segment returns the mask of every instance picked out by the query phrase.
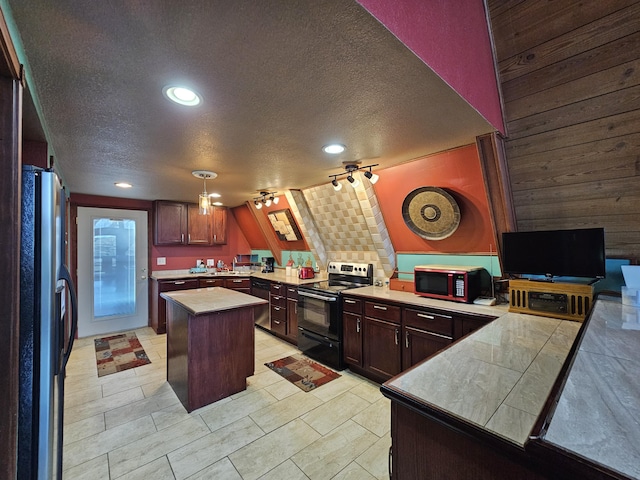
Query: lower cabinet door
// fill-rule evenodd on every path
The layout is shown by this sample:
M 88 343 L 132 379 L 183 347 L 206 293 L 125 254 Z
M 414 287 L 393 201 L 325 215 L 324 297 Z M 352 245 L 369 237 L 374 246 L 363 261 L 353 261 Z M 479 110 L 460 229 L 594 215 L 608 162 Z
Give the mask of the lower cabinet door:
M 364 352 L 364 368 L 381 379 L 387 379 L 400 373 L 402 369 L 401 362 L 401 328 L 399 324 L 380 320 L 369 317 L 365 317 L 364 322 L 364 337 L 363 342 Z
M 297 342 L 298 330 L 298 323 L 297 316 L 298 312 L 297 307 L 297 300 L 289 298 L 287 298 L 287 332 L 286 334 L 287 338 L 294 342 Z
M 403 369 L 407 369 L 432 355 L 452 343 L 452 338 L 444 335 L 434 333 L 411 327 L 403 327 Z
M 362 366 L 362 316 L 358 314 L 343 312 L 343 354 L 345 363 L 358 366 Z

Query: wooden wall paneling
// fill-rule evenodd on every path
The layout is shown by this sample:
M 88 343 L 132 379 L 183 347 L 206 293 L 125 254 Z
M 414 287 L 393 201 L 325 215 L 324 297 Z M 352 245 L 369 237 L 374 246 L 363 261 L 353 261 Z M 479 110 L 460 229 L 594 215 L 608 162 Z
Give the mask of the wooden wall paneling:
M 505 8 L 498 10 L 498 4 L 505 2 L 495 1 L 490 2 L 491 22 L 494 33 L 496 48 L 500 54 L 499 61 L 505 58 L 521 55 L 530 49 L 569 31 L 573 31 L 635 3 L 635 0 L 611 0 L 607 2 L 598 2 L 592 1 L 585 5 L 574 2 L 550 2 L 546 0 L 529 0 L 520 2 L 513 2 Z
M 565 35 L 558 36 L 541 43 L 537 37 L 529 41 L 532 45 L 527 50 L 506 58 L 501 58 L 499 65 L 502 81 L 506 82 L 530 74 L 545 67 L 549 67 L 572 56 L 580 59 L 579 54 L 590 51 L 589 55 L 597 55 L 606 56 L 605 52 L 591 49 L 606 49 L 611 56 L 626 55 L 624 51 L 616 51 L 616 43 L 612 43 L 629 35 L 637 33 L 633 20 L 638 14 L 638 5 L 631 5 L 606 16 L 572 30 Z M 549 77 L 550 80 L 562 78 L 558 70 L 557 74 Z M 568 70 L 563 74 L 568 75 L 574 74 L 572 70 Z M 635 40 L 635 38 L 621 41 L 624 43 Z M 545 84 L 536 86 L 542 90 Z M 539 80 L 547 80 L 541 76 Z
M 2 276 L 0 283 L 0 328 L 2 332 L 2 342 L 0 342 L 0 401 L 0 435 L 3 445 L 0 451 L 0 478 L 15 478 L 17 450 L 16 445 L 18 421 L 19 360 L 20 292 L 21 174 L 20 148 L 21 144 L 22 100 L 23 89 L 20 80 L 0 75 L 0 190 L 2 194 L 0 201 L 0 221 L 3 227 L 0 231 L 0 269 Z M 6 41 L 3 37 L 2 52 L 5 58 L 12 56 L 6 50 Z M 0 21 L 2 27 L 2 38 L 4 35 L 4 21 Z
M 279 264 L 282 260 L 282 250 L 276 237 L 272 226 L 266 215 L 262 213 L 262 211 L 251 207 L 251 202 L 246 202 L 247 207 L 253 216 L 261 231 L 273 256 Z
M 640 252 L 637 218 L 640 214 L 638 179 L 640 172 L 640 60 L 640 2 L 629 0 L 584 3 L 535 1 L 520 2 L 516 0 L 505 2 L 491 0 L 487 3 L 504 101 L 509 136 L 505 141 L 505 153 L 510 176 L 514 207 L 518 230 L 533 230 L 601 226 L 605 228 L 607 256 L 637 257 Z
M 516 230 L 516 216 L 514 212 L 510 180 L 504 152 L 503 139 L 496 133 L 477 137 L 477 145 L 485 186 L 487 193 L 490 213 L 494 234 L 494 246 L 500 260 L 502 249 L 502 233 Z

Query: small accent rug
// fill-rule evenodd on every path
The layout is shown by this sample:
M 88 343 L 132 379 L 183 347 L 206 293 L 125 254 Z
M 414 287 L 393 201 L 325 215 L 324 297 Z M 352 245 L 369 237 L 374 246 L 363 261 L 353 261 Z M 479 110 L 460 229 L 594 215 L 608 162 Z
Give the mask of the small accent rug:
M 301 355 L 294 355 L 270 362 L 265 363 L 266 366 L 283 377 L 287 380 L 306 392 L 310 391 L 323 385 L 341 376 L 341 375 L 324 366 L 312 361 Z
M 99 377 L 144 365 L 151 363 L 147 355 L 136 336 L 135 332 L 127 333 L 101 338 L 94 339 L 95 346 L 98 376 Z

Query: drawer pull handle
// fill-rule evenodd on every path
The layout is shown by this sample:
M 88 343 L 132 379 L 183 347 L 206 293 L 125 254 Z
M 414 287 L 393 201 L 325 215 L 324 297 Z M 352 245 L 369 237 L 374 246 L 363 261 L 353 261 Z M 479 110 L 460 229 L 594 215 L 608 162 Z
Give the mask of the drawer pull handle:
M 233 280 L 233 283 L 240 283 L 243 281 L 241 280 Z
M 430 315 L 418 313 L 417 316 L 423 318 L 431 320 L 434 320 L 435 318 L 435 317 Z
M 407 331 L 405 335 L 405 343 L 407 350 L 409 347 L 409 332 Z
M 186 281 L 175 281 L 174 284 L 177 285 L 182 285 L 186 283 Z
M 387 307 L 378 305 L 373 305 L 373 308 L 376 309 L 382 310 L 386 311 L 387 309 Z
M 277 306 L 272 307 L 277 311 L 279 311 L 281 308 Z
M 361 326 L 361 322 L 359 318 L 357 320 L 357 333 L 360 333 Z
M 280 324 L 280 321 L 274 320 L 273 321 L 274 323 L 278 325 Z
M 344 302 L 348 304 L 355 304 L 356 302 L 355 300 L 345 299 L 344 298 Z
M 396 327 L 395 332 L 395 344 L 398 345 L 399 343 L 399 331 Z
M 279 290 L 281 287 L 281 285 L 272 285 L 273 288 Z

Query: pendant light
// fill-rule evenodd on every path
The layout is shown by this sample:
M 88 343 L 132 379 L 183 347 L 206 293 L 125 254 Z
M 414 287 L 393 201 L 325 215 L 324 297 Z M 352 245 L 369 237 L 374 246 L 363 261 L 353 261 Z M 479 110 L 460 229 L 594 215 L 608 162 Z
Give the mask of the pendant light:
M 217 174 L 211 171 L 201 170 L 195 170 L 197 171 L 192 171 L 192 175 L 198 178 L 203 178 L 203 192 L 199 195 L 199 199 L 198 203 L 199 207 L 199 214 L 204 215 L 208 215 L 211 211 L 211 207 L 210 198 L 207 192 L 206 187 L 206 179 L 213 179 L 217 177 Z

